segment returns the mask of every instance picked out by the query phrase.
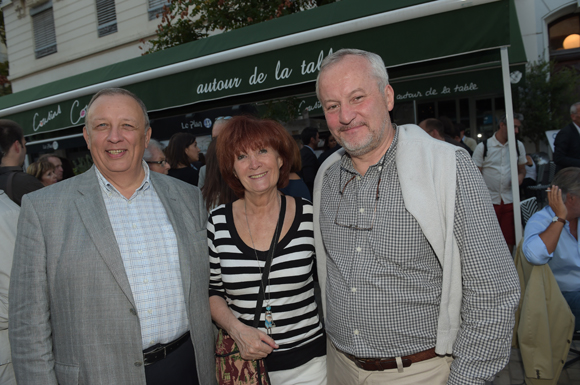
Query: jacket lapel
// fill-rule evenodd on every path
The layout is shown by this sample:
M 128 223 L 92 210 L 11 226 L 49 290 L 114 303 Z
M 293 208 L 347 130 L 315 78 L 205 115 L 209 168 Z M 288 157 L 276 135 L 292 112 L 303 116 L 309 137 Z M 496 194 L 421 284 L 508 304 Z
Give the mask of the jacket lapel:
M 89 234 L 92 241 L 111 272 L 114 278 L 131 303 L 135 305 L 130 286 L 117 242 L 113 231 L 94 168 L 94 166 L 83 175 L 79 177 L 79 184 L 78 191 L 80 196 L 74 201 L 83 223 Z
M 187 303 L 189 297 L 191 282 L 191 273 L 192 269 L 190 255 L 192 246 L 188 241 L 193 234 L 188 233 L 188 227 L 191 232 L 191 226 L 187 226 L 184 220 L 190 214 L 187 210 L 187 208 L 181 201 L 182 198 L 178 193 L 173 184 L 167 183 L 165 179 L 169 177 L 159 175 L 154 172 L 150 172 L 150 178 L 153 186 L 166 211 L 168 218 L 172 225 L 176 236 L 177 241 L 181 275 L 185 299 Z

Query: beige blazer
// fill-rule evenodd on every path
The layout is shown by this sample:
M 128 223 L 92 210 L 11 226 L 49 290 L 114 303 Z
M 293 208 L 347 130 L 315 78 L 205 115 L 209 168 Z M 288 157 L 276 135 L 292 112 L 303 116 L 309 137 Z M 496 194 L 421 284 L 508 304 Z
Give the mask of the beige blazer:
M 519 277 L 522 294 L 519 307 L 517 312 L 512 345 L 520 348 L 524 368 L 526 385 L 557 384 L 559 378 L 570 348 L 570 344 L 574 330 L 575 319 L 566 301 L 562 295 L 555 278 L 548 265 L 533 265 L 528 262 L 523 254 L 522 247 L 523 242 L 519 243 L 515 258 L 515 262 Z
M 10 337 L 15 372 L 19 383 L 30 385 L 104 384 L 145 385 L 140 323 L 128 279 L 93 168 L 84 174 L 24 196 L 18 228 L 10 293 Z M 182 280 L 200 384 L 215 384 L 214 344 L 208 297 L 209 263 L 206 235 L 206 214 L 199 189 L 173 178 L 152 172 L 150 176 L 151 182 L 162 202 L 177 237 Z

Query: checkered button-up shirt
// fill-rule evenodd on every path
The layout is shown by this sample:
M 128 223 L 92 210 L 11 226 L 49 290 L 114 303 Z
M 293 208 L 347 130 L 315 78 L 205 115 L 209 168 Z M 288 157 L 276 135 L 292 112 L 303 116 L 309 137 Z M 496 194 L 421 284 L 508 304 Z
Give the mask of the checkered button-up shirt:
M 320 226 L 327 255 L 327 330 L 332 342 L 342 351 L 361 357 L 396 357 L 415 353 L 435 346 L 441 294 L 442 268 L 416 220 L 405 208 L 399 180 L 408 176 L 398 174 L 395 159 L 398 143 L 398 130 L 392 144 L 383 158 L 363 175 L 357 173 L 348 154 L 326 170 L 322 185 L 320 215 Z M 512 269 L 505 267 L 507 251 L 505 244 L 488 241 L 502 239 L 485 183 L 466 152 L 456 151 L 456 195 L 453 233 L 461 256 L 461 272 L 463 280 L 462 324 L 453 348 L 454 361 L 451 367 L 450 384 L 482 384 L 505 366 L 509 358 L 513 312 L 519 298 L 517 279 Z M 379 200 L 375 201 L 377 185 L 380 177 Z
M 158 343 L 167 343 L 177 338 L 189 329 L 181 278 L 178 252 L 177 239 L 164 207 L 151 183 L 147 164 L 143 162 L 145 177 L 141 185 L 128 200 L 96 169 L 97 176 L 107 211 L 120 252 L 136 305 L 141 327 L 143 350 Z
M 338 349 L 359 357 L 387 357 L 404 356 L 435 347 L 442 276 L 442 270 L 435 255 L 416 220 L 405 209 L 395 162 L 397 135 L 393 144 L 381 160 L 362 176 L 355 170 L 350 157 L 344 156 L 326 175 L 323 186 L 321 204 L 321 229 L 329 256 L 327 290 L 328 312 L 327 329 L 331 339 Z M 358 226 L 364 230 L 354 230 L 335 224 L 335 218 L 337 224 Z M 379 180 L 379 198 L 376 202 L 376 191 Z M 342 196 L 339 192 L 350 179 Z

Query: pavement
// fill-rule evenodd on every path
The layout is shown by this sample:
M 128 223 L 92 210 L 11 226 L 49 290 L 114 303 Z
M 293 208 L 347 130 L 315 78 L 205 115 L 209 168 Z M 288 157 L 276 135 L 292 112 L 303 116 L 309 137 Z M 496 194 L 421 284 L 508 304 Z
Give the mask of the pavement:
M 512 349 L 509 363 L 502 371 L 498 373 L 492 382 L 487 382 L 488 385 L 521 385 L 525 384 L 523 366 L 519 349 Z M 580 361 L 578 361 L 566 369 L 563 369 L 557 384 L 560 385 L 580 385 Z M 580 341 L 573 341 L 572 348 L 580 350 Z M 568 360 L 569 360 L 577 356 L 573 353 L 569 353 Z

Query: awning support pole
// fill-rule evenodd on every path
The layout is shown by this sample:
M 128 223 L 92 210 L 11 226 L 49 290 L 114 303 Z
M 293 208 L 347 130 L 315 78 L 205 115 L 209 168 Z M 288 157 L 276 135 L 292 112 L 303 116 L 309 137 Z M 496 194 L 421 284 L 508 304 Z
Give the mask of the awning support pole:
M 508 47 L 500 47 L 501 58 L 502 74 L 504 93 L 506 115 L 508 132 L 508 141 L 510 161 L 513 200 L 513 206 L 515 229 L 515 233 L 516 247 L 522 238 L 522 229 L 520 203 L 519 186 L 516 142 L 514 124 L 514 119 L 510 77 L 509 68 Z

